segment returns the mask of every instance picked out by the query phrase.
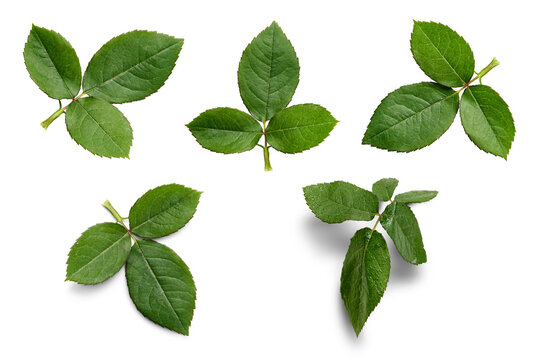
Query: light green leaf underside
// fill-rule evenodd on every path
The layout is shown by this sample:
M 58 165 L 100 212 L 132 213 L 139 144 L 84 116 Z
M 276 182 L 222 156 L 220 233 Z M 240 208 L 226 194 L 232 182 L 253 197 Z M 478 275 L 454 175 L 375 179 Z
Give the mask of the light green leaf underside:
M 252 149 L 258 142 L 262 134 L 262 128 L 259 122 L 254 119 L 248 114 L 236 109 L 223 107 L 208 110 L 202 113 L 190 123 L 187 126 L 200 145 L 205 148 L 212 151 L 226 154 L 244 152 Z
M 347 182 L 339 181 L 328 183 L 324 183 L 303 187 L 304 194 L 307 204 L 316 217 L 325 222 L 330 223 L 338 223 L 350 220 L 367 221 L 372 220 L 379 210 L 379 202 L 377 197 L 372 193 Z
M 320 144 L 329 134 L 338 121 L 322 106 L 314 104 L 302 104 L 287 108 L 276 114 L 270 122 L 266 130 L 268 143 L 277 150 L 286 153 L 298 153 L 307 150 Z
M 398 194 L 395 198 L 395 202 L 408 203 L 421 203 L 429 201 L 437 196 L 438 191 L 410 191 L 404 193 Z
M 485 85 L 475 85 L 470 87 L 464 91 L 461 102 L 460 114 L 463 127 L 468 136 L 478 147 L 486 152 L 502 157 L 506 159 L 515 135 L 515 128 L 513 118 L 508 106 L 498 93 L 491 88 Z
M 344 261 L 341 276 L 341 295 L 356 335 L 360 333 L 368 317 L 381 300 L 386 288 L 390 273 L 390 258 L 387 245 L 381 234 L 368 228 L 363 228 L 355 233 L 353 237 Z
M 170 184 L 157 187 L 147 192 L 137 200 L 130 210 L 129 219 L 131 230 L 135 235 L 145 238 L 159 238 L 174 233 L 184 226 L 193 216 L 198 205 L 201 192 L 176 184 Z
M 408 152 L 428 146 L 441 136 L 451 126 L 460 105 L 458 95 L 454 90 L 438 84 L 424 82 L 401 87 L 384 98 L 374 113 L 363 138 L 363 144 L 369 144 L 375 147 L 393 151 Z
M 426 262 L 427 260 L 418 223 L 411 209 L 406 204 L 399 202 L 394 202 L 387 206 L 382 215 L 380 221 L 383 227 L 394 242 L 398 251 L 405 260 L 413 264 L 420 264 Z
M 80 145 L 94 154 L 106 157 L 116 157 L 123 158 L 128 157 L 130 148 L 132 143 L 132 130 L 128 121 L 118 109 L 109 103 L 99 99 L 93 98 L 82 98 L 71 103 L 68 107 L 66 113 L 66 123 L 68 131 L 73 139 Z
M 193 279 L 188 267 L 177 254 L 168 247 L 150 240 L 138 240 L 133 246 L 126 265 L 126 277 L 130 296 L 139 311 L 150 320 L 164 327 L 188 336 L 189 330 L 195 307 L 196 291 Z
M 38 87 L 50 97 L 56 99 L 71 99 L 77 95 L 81 86 L 81 69 L 79 61 L 75 51 L 68 41 L 59 34 L 53 31 L 33 25 L 24 49 L 24 56 L 26 67 L 32 79 L 38 86 Z
M 372 188 L 372 192 L 382 201 L 389 201 L 393 195 L 394 192 L 399 182 L 396 178 L 383 178 L 373 184 Z
M 142 99 L 157 91 L 162 86 L 173 70 L 184 40 L 153 32 L 136 30 L 123 34 L 112 39 L 104 45 L 91 59 L 85 72 L 83 82 L 83 90 L 91 96 L 113 103 L 124 103 Z
M 129 254 L 131 246 L 131 239 L 125 228 L 118 224 L 112 223 L 103 223 L 92 226 L 83 233 L 72 247 L 68 257 L 66 279 L 87 285 L 100 283 L 108 279 L 121 269 L 125 262 Z
M 260 121 L 269 120 L 279 111 L 287 106 L 291 100 L 299 81 L 299 62 L 293 47 L 277 23 L 273 22 L 270 26 L 260 33 L 247 47 L 244 51 L 238 68 L 238 82 L 241 96 L 245 105 L 254 118 Z
M 474 73 L 475 62 L 473 54 L 471 49 L 467 42 L 454 31 L 447 26 L 442 24 L 431 22 L 419 22 L 415 21 L 413 31 L 411 37 L 411 49 L 415 60 L 425 74 L 435 81 L 443 85 L 451 87 L 462 86 L 469 82 Z

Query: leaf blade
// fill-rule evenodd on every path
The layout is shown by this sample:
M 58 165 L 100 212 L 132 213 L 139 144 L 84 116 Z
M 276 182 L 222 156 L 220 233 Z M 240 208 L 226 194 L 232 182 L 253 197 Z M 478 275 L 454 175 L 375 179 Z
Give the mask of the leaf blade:
M 399 182 L 396 178 L 383 178 L 374 183 L 372 187 L 372 192 L 382 201 L 389 201 L 393 195 L 394 192 Z
M 398 194 L 395 198 L 395 202 L 408 203 L 421 203 L 429 201 L 433 199 L 438 195 L 438 191 L 433 191 L 423 190 L 421 191 L 409 191 L 404 193 Z

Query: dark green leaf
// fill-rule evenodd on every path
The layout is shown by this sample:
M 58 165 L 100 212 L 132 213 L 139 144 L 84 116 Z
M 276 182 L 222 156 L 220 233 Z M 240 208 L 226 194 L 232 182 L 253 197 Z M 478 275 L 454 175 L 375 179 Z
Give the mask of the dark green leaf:
M 399 182 L 396 178 L 385 178 L 378 181 L 373 184 L 372 189 L 373 193 L 382 201 L 389 201 L 393 195 L 394 192 Z
M 196 289 L 193 279 L 188 267 L 174 251 L 163 245 L 150 240 L 138 240 L 133 246 L 126 265 L 126 277 L 130 295 L 138 310 L 145 316 L 157 324 L 187 336 L 195 307 Z
M 126 33 L 116 37 L 108 42 L 92 57 L 84 74 L 83 85 L 84 92 L 94 97 L 113 103 L 123 103 L 142 99 L 157 91 L 164 83 L 171 73 L 183 44 L 183 40 L 154 32 L 136 30 Z
M 470 139 L 481 149 L 489 153 L 502 157 L 506 159 L 515 135 L 515 128 L 513 118 L 508 106 L 502 98 L 491 88 L 485 85 L 475 85 L 470 87 L 465 90 L 462 98 L 460 110 L 461 121 L 466 132 Z
M 425 74 L 435 81 L 443 85 L 451 87 L 459 86 L 463 86 L 470 81 L 474 73 L 475 62 L 473 54 L 467 42 L 454 31 L 447 26 L 442 24 L 431 22 L 419 22 L 415 21 L 413 31 L 411 37 L 411 49 L 415 60 Z
M 458 93 L 449 88 L 437 84 L 424 82 L 416 84 L 404 86 L 391 93 L 383 100 L 374 113 L 363 139 L 363 144 L 369 144 L 375 147 L 394 151 L 407 152 L 419 149 L 429 145 L 441 136 L 449 127 L 453 121 L 458 110 L 459 102 Z
M 404 203 L 398 202 L 394 202 L 387 206 L 382 215 L 380 221 L 383 227 L 394 242 L 398 251 L 405 260 L 413 264 L 420 264 L 426 262 L 427 260 L 418 223 L 411 209 Z
M 390 273 L 390 259 L 387 245 L 381 234 L 368 228 L 364 228 L 356 232 L 352 239 L 345 259 L 343 265 L 341 277 L 341 295 L 356 335 L 361 331 L 368 317 L 380 301 L 385 291 Z
M 105 101 L 94 98 L 82 98 L 71 103 L 68 107 L 66 113 L 66 122 L 67 128 L 72 138 L 80 145 L 94 154 L 106 157 L 118 157 L 123 158 L 128 157 L 130 148 L 132 141 L 132 130 L 128 121 L 117 108 Z
M 268 143 L 277 150 L 286 153 L 298 153 L 309 149 L 320 144 L 329 134 L 337 122 L 330 112 L 321 106 L 313 104 L 302 104 L 287 108 L 276 114 L 269 124 L 266 130 Z
M 131 230 L 135 235 L 145 238 L 159 238 L 174 233 L 184 226 L 193 216 L 198 205 L 201 192 L 176 184 L 170 184 L 157 187 L 147 192 L 137 200 L 130 210 L 129 219 Z
M 411 191 L 399 194 L 395 197 L 395 202 L 410 203 L 421 203 L 429 201 L 437 196 L 438 191 Z
M 26 66 L 31 78 L 38 86 L 38 87 L 50 97 L 56 99 L 70 99 L 78 95 L 81 85 L 81 69 L 79 61 L 75 51 L 68 41 L 59 34 L 53 31 L 33 25 L 24 49 L 24 57 Z
M 83 233 L 72 247 L 68 257 L 66 279 L 87 285 L 100 283 L 109 278 L 119 271 L 124 264 L 129 254 L 131 246 L 131 240 L 130 236 L 125 228 L 118 224 L 112 223 L 101 223 L 91 227 Z
M 252 149 L 258 142 L 262 134 L 262 128 L 259 123 L 249 115 L 239 110 L 231 108 L 223 107 L 208 110 L 202 113 L 190 123 L 187 126 L 200 145 L 209 150 L 226 154 L 244 152 Z
M 325 183 L 303 187 L 304 194 L 307 204 L 316 217 L 325 222 L 330 223 L 339 223 L 348 220 L 368 221 L 373 219 L 378 212 L 379 208 L 379 202 L 377 197 L 372 193 L 347 182 L 339 181 L 329 183 Z
M 238 81 L 241 96 L 245 105 L 253 116 L 260 121 L 270 120 L 276 113 L 288 105 L 294 93 L 299 81 L 299 63 L 293 47 L 277 23 L 273 22 L 270 26 L 260 33 L 247 47 L 243 53 L 239 66 L 238 75 Z

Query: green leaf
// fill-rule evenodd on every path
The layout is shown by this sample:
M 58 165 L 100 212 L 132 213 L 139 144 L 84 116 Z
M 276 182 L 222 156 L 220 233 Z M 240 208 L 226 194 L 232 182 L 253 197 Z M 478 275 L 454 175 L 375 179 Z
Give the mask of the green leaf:
M 421 203 L 429 201 L 437 196 L 438 191 L 410 191 L 404 193 L 398 194 L 395 198 L 395 202 L 408 203 Z
M 344 261 L 341 276 L 341 295 L 350 319 L 356 334 L 359 335 L 368 317 L 380 301 L 385 291 L 389 279 L 390 271 L 390 259 L 387 245 L 381 234 L 368 228 L 363 228 L 355 233 L 353 237 Z
M 150 320 L 164 327 L 187 336 L 195 307 L 196 289 L 193 279 L 188 267 L 176 253 L 166 246 L 150 240 L 138 240 L 133 246 L 126 265 L 126 277 L 130 296 L 139 311 Z
M 170 184 L 157 187 L 147 192 L 137 200 L 130 210 L 129 217 L 129 221 L 132 233 L 143 238 L 157 238 L 172 234 L 181 228 L 193 217 L 200 198 L 201 192 L 176 184 Z
M 128 157 L 132 141 L 132 130 L 128 121 L 124 116 L 117 108 L 105 101 L 90 97 L 78 99 L 69 105 L 66 112 L 66 122 L 67 128 L 72 138 L 81 146 L 96 155 L 107 157 L 118 157 L 123 158 Z
M 384 178 L 374 183 L 372 187 L 372 192 L 382 201 L 389 201 L 393 195 L 394 192 L 399 182 L 396 178 Z
M 458 93 L 451 89 L 437 84 L 424 82 L 401 87 L 384 98 L 374 113 L 363 138 L 363 144 L 369 144 L 375 147 L 395 151 L 408 152 L 428 146 L 441 136 L 449 127 L 453 121 L 458 110 L 459 102 Z
M 451 87 L 462 86 L 469 82 L 474 73 L 475 63 L 473 54 L 467 42 L 454 31 L 447 26 L 442 24 L 431 22 L 421 22 L 415 21 L 413 31 L 411 37 L 411 49 L 415 60 L 425 74 L 435 81 L 443 85 Z
M 426 262 L 427 260 L 418 223 L 411 209 L 405 204 L 401 202 L 394 202 L 386 207 L 380 219 L 380 222 L 394 242 L 398 251 L 405 260 L 413 264 L 420 264 Z
M 277 23 L 273 22 L 270 26 L 260 33 L 247 47 L 244 51 L 238 68 L 238 79 L 240 94 L 245 105 L 249 111 L 257 120 L 262 121 L 270 120 L 276 113 L 287 106 L 291 100 L 299 81 L 299 62 L 293 47 Z
M 74 281 L 78 283 L 87 285 L 100 283 L 108 279 L 121 269 L 125 262 L 129 254 L 131 246 L 131 240 L 130 236 L 125 228 L 118 224 L 112 223 L 101 223 L 91 227 L 82 234 L 71 248 L 68 258 L 66 280 Z
M 224 107 L 207 110 L 202 113 L 190 123 L 187 126 L 200 145 L 205 148 L 212 151 L 226 154 L 243 152 L 250 150 L 255 147 L 262 135 L 262 128 L 259 123 L 248 114 L 236 109 Z
M 56 99 L 70 99 L 78 95 L 81 85 L 81 69 L 79 61 L 75 51 L 68 41 L 59 34 L 50 30 L 33 25 L 24 49 L 24 56 L 26 67 L 32 79 L 38 86 L 38 87 L 50 97 Z
M 302 104 L 287 108 L 276 114 L 269 124 L 266 130 L 268 143 L 277 150 L 286 153 L 298 153 L 307 150 L 320 144 L 329 134 L 335 126 L 337 122 L 330 112 L 321 106 L 314 104 Z
M 498 93 L 491 88 L 485 85 L 476 85 L 468 87 L 464 92 L 461 102 L 460 113 L 462 124 L 468 136 L 478 147 L 486 152 L 502 157 L 506 159 L 515 135 L 515 128 L 513 118 L 508 106 Z
M 379 202 L 377 197 L 372 193 L 347 182 L 339 181 L 329 183 L 325 183 L 307 186 L 303 188 L 304 194 L 307 204 L 316 217 L 325 222 L 330 223 L 339 223 L 348 220 L 368 221 L 373 219 L 378 212 L 379 208 Z
M 92 57 L 84 74 L 83 85 L 84 92 L 94 97 L 113 103 L 122 103 L 140 100 L 154 93 L 162 86 L 171 73 L 174 67 L 183 43 L 183 39 L 179 39 L 166 35 L 153 32 L 136 30 L 126 33 L 116 37 L 108 42 Z

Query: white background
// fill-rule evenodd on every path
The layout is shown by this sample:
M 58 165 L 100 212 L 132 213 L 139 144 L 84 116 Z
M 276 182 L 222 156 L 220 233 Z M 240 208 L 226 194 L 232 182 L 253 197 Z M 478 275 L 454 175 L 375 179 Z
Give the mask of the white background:
M 0 210 L 1 222 L 0 358 L 7 359 L 51 358 L 58 359 L 128 358 L 229 359 L 371 359 L 538 358 L 538 305 L 537 166 L 539 123 L 537 112 L 538 31 L 536 2 L 502 1 L 372 1 L 359 5 L 360 1 L 130 1 L 125 3 L 111 1 L 3 2 L 0 17 L 2 39 L 0 148 L 1 164 Z M 83 70 L 94 52 L 112 37 L 134 29 L 154 30 L 186 39 L 176 67 L 163 88 L 146 100 L 118 106 L 135 129 L 130 161 L 96 158 L 71 141 L 61 117 L 45 132 L 38 124 L 58 108 L 28 77 L 21 54 L 32 23 L 61 32 L 77 50 Z M 438 21 L 451 26 L 471 44 L 478 71 L 496 56 L 502 64 L 484 78 L 509 103 L 518 131 L 507 162 L 479 150 L 467 139 L 459 120 L 432 146 L 409 154 L 391 153 L 359 144 L 373 111 L 386 94 L 402 85 L 428 80 L 414 61 L 408 48 L 413 19 Z M 198 287 L 196 308 L 189 338 L 156 326 L 138 313 L 128 295 L 123 269 L 104 284 L 88 287 L 64 281 L 68 250 L 83 230 L 95 223 L 114 220 L 100 205 L 107 198 L 125 216 L 133 202 L 148 189 L 173 182 L 204 191 L 197 213 L 187 227 L 161 241 L 175 250 L 190 267 Z M 301 65 L 301 80 L 291 104 L 314 102 L 327 107 L 340 122 L 327 140 L 318 147 L 299 155 L 270 154 L 274 172 L 264 173 L 261 149 L 234 155 L 215 154 L 200 147 L 184 125 L 206 109 L 223 105 L 244 109 L 237 88 L 236 70 L 243 48 L 273 20 L 278 21 L 296 49 Z M 397 177 L 401 182 L 397 190 L 434 189 L 441 191 L 435 200 L 413 207 L 422 230 L 429 262 L 417 267 L 403 262 L 391 243 L 392 269 L 386 293 L 356 339 L 339 295 L 340 270 L 351 235 L 367 223 L 351 222 L 330 226 L 315 219 L 304 202 L 301 187 L 319 182 L 345 180 L 366 188 L 381 177 Z

